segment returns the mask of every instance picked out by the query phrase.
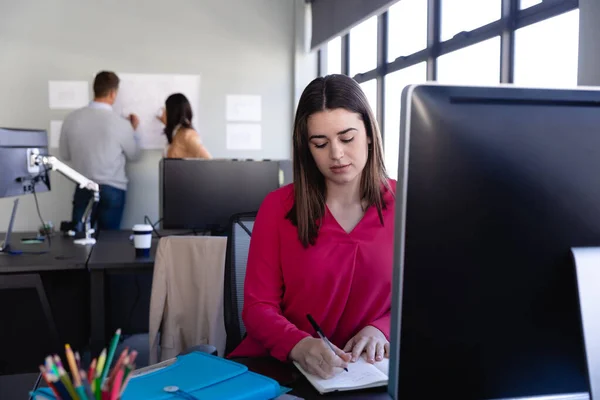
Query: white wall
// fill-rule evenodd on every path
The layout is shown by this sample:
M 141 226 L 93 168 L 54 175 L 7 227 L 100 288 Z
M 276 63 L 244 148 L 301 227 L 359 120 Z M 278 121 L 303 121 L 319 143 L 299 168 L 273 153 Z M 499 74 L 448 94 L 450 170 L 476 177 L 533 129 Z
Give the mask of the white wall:
M 206 146 L 216 158 L 290 158 L 291 130 L 297 80 L 293 76 L 305 74 L 299 70 L 311 59 L 297 55 L 295 35 L 303 0 L 105 0 L 99 1 L 51 0 L 0 1 L 0 126 L 49 129 L 49 120 L 63 119 L 68 112 L 48 109 L 47 80 L 89 80 L 98 70 L 105 69 L 119 72 L 200 74 L 201 78 L 201 98 L 197 127 Z M 263 100 L 263 147 L 262 151 L 232 152 L 225 149 L 225 94 L 260 94 Z M 155 221 L 158 217 L 158 162 L 161 156 L 158 151 L 146 151 L 142 160 L 128 167 L 130 183 L 123 227 L 127 228 L 149 216 Z M 43 218 L 57 224 L 70 218 L 72 193 L 75 185 L 58 174 L 52 173 L 53 191 L 38 195 Z M 22 197 L 16 223 L 16 230 L 34 230 L 39 224 L 32 195 Z M 12 199 L 0 199 L 0 231 L 6 230 Z
M 579 29 L 579 53 L 578 76 L 578 85 L 600 86 L 600 24 L 597 22 L 600 21 L 600 1 L 596 0 L 579 0 L 579 4 L 580 10 L 579 14 L 580 18 Z

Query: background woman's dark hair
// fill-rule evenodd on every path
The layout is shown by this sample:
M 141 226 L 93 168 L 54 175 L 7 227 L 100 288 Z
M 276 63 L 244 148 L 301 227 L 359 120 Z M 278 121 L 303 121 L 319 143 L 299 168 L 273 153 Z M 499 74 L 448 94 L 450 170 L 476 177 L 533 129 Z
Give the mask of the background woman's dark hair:
M 383 200 L 382 184 L 386 190 L 391 190 L 384 164 L 382 141 L 377 121 L 359 84 L 348 76 L 336 74 L 317 78 L 306 87 L 299 100 L 295 118 L 293 136 L 294 200 L 294 204 L 286 217 L 297 227 L 299 239 L 305 248 L 314 244 L 318 235 L 319 225 L 325 212 L 326 191 L 325 178 L 319 170 L 310 152 L 307 123 L 309 117 L 313 114 L 327 109 L 331 110 L 341 108 L 360 115 L 365 125 L 367 137 L 371 139 L 368 151 L 368 157 L 360 181 L 361 198 L 367 202 L 367 207 L 376 206 L 381 224 L 383 224 L 382 210 L 386 207 Z
M 177 125 L 181 125 L 184 128 L 193 128 L 191 123 L 193 116 L 191 105 L 185 95 L 178 93 L 170 95 L 165 101 L 166 116 L 167 118 L 164 132 L 168 140 L 168 143 L 171 144 L 173 139 L 173 131 Z

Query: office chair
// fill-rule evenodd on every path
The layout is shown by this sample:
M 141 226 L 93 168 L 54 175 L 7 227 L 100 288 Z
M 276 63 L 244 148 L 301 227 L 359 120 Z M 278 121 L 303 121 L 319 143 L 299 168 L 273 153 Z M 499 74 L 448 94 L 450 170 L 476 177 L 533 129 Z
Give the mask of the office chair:
M 242 318 L 244 291 L 244 284 L 251 234 L 256 216 L 256 212 L 237 213 L 231 217 L 228 232 L 228 236 L 225 267 L 225 280 L 224 295 L 225 327 L 227 337 L 225 354 L 227 355 L 236 348 L 245 336 L 246 330 Z
M 226 238 L 213 236 L 169 236 L 160 238 L 155 260 L 150 307 L 149 333 L 150 347 L 150 362 L 163 361 L 188 351 L 192 348 L 197 351 L 198 344 L 209 343 L 221 356 L 225 352 L 226 340 L 224 326 L 224 271 L 226 255 Z

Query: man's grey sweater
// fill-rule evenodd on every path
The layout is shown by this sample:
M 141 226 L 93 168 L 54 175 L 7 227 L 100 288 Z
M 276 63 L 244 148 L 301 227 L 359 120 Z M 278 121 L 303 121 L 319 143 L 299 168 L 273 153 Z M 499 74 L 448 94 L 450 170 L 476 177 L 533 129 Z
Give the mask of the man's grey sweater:
M 126 190 L 128 181 L 125 170 L 126 160 L 133 161 L 139 159 L 141 152 L 138 138 L 129 121 L 120 116 L 106 106 L 90 106 L 79 109 L 69 114 L 63 123 L 59 145 L 60 155 L 63 161 L 70 161 L 72 167 L 83 175 L 99 184 L 109 185 L 119 189 Z

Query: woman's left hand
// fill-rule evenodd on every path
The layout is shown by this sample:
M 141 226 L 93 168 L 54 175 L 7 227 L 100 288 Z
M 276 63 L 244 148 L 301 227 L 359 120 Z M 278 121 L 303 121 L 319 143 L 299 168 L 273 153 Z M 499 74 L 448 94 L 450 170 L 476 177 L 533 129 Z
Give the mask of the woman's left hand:
M 351 339 L 348 341 L 343 350 L 352 353 L 352 362 L 356 361 L 365 350 L 367 354 L 367 361 L 372 364 L 376 361 L 380 361 L 385 357 L 389 357 L 389 342 L 383 333 L 378 329 L 373 326 L 366 326 Z

